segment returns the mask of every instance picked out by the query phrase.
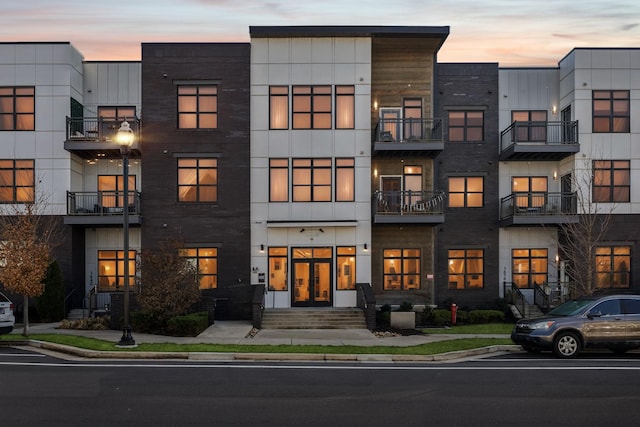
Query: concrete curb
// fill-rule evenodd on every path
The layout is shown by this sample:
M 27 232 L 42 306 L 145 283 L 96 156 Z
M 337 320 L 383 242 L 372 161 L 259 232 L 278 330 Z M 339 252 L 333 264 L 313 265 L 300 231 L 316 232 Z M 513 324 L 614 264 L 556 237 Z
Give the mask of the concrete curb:
M 319 362 L 323 361 L 336 362 L 441 362 L 458 360 L 466 358 L 502 352 L 518 352 L 522 350 L 518 345 L 498 345 L 459 351 L 431 355 L 393 354 L 336 354 L 314 353 L 231 353 L 209 352 L 145 352 L 123 351 L 102 351 L 90 350 L 59 344 L 36 340 L 26 340 L 24 341 L 1 341 L 0 345 L 9 346 L 28 346 L 63 354 L 89 359 L 166 360 L 170 359 L 179 360 L 210 361 L 311 361 Z

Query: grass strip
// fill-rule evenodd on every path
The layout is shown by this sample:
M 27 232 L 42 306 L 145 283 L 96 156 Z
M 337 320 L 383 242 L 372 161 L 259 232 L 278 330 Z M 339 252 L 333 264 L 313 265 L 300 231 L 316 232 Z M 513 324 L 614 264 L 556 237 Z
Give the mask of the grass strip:
M 494 338 L 469 338 L 449 340 L 404 347 L 396 346 L 360 346 L 342 345 L 338 346 L 318 345 L 254 345 L 232 344 L 186 344 L 164 343 L 143 343 L 132 349 L 116 347 L 116 343 L 87 337 L 59 334 L 33 334 L 29 339 L 43 341 L 96 351 L 106 351 L 161 352 L 208 352 L 231 353 L 265 353 L 348 354 L 391 354 L 430 355 L 497 345 L 509 345 L 513 344 L 510 339 Z M 21 336 L 11 335 L 11 341 L 26 340 L 27 338 Z M 0 340 L 8 341 L 5 335 Z

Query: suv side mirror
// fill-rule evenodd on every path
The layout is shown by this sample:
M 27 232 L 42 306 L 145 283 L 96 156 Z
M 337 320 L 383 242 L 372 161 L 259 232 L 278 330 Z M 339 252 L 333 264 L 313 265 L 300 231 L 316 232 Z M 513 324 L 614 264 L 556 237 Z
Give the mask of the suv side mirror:
M 599 311 L 595 311 L 593 312 L 589 312 L 587 315 L 588 318 L 591 319 L 602 316 L 602 313 Z

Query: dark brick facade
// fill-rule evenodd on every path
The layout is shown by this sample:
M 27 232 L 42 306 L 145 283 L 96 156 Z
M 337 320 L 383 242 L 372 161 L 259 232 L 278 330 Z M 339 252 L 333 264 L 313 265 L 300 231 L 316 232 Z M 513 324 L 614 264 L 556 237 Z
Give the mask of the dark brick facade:
M 249 208 L 250 184 L 249 156 L 250 84 L 250 45 L 246 43 L 154 43 L 142 45 L 142 163 L 142 211 L 144 222 L 142 229 L 142 248 L 153 248 L 166 239 L 180 239 L 189 247 L 218 247 L 218 290 L 206 291 L 207 296 L 216 297 L 234 295 L 244 299 L 251 292 L 238 292 L 238 286 L 250 286 L 250 212 Z M 177 158 L 182 157 L 215 156 L 218 160 L 218 203 L 179 203 L 177 187 Z M 218 86 L 218 129 L 177 129 L 177 88 L 179 84 L 213 82 Z M 250 299 L 246 301 L 226 301 L 227 305 L 250 304 Z M 233 286 L 233 291 L 227 292 L 223 288 Z
M 482 208 L 445 208 L 445 223 L 435 228 L 435 288 L 436 304 L 443 306 L 452 302 L 461 307 L 487 307 L 498 299 L 500 283 L 498 210 L 499 206 L 498 159 L 499 130 L 498 125 L 498 63 L 462 63 L 456 64 L 442 63 L 437 66 L 435 98 L 436 102 L 436 116 L 443 118 L 445 147 L 435 160 L 436 188 L 448 191 L 448 177 L 455 176 L 484 176 L 484 199 Z M 484 250 L 484 289 L 448 289 L 448 249 L 480 248 Z M 484 141 L 479 143 L 448 142 L 448 112 L 452 110 L 463 110 L 479 109 L 484 112 Z

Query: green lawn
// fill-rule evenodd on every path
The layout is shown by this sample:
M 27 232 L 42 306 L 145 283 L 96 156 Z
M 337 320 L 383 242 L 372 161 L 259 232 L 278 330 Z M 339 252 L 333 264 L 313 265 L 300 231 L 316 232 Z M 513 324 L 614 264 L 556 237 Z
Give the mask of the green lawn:
M 101 351 L 167 352 L 210 352 L 233 353 L 312 353 L 335 354 L 396 354 L 431 355 L 496 345 L 512 345 L 511 339 L 488 338 L 455 339 L 407 347 L 381 346 L 332 346 L 310 345 L 243 345 L 221 344 L 196 344 L 148 343 L 141 344 L 132 349 L 122 349 L 115 346 L 116 343 L 107 341 L 73 335 L 55 334 L 33 334 L 28 339 L 57 343 L 90 350 Z M 0 341 L 6 341 L 27 340 L 23 337 L 18 335 L 0 336 Z
M 443 328 L 432 328 L 422 329 L 422 332 L 426 334 L 505 334 L 509 335 L 513 328 L 514 324 L 508 323 L 492 323 L 490 324 L 477 324 L 455 326 Z

